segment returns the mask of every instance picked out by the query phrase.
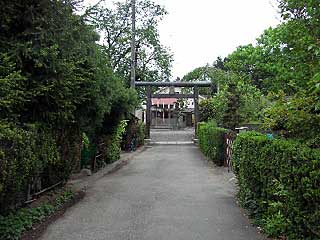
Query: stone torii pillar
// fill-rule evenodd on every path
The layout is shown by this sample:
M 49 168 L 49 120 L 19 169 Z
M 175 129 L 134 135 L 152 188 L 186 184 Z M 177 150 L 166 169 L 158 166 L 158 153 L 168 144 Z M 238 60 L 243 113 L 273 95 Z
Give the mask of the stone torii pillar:
M 194 86 L 194 119 L 195 135 L 195 139 L 197 136 L 197 126 L 199 119 L 199 90 L 197 86 Z
M 150 139 L 150 135 L 151 121 L 151 112 L 152 98 L 151 100 L 152 95 L 151 86 L 146 86 L 147 93 L 146 116 L 146 138 L 149 139 Z

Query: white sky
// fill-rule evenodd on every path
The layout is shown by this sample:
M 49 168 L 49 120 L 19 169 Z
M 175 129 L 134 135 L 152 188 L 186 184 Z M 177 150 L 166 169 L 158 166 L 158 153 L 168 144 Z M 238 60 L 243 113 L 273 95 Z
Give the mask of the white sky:
M 212 64 L 215 59 L 219 56 L 225 57 L 236 49 L 236 46 L 254 43 L 256 38 L 266 29 L 271 26 L 276 26 L 279 22 L 275 0 L 190 0 L 184 1 L 180 0 L 155 0 L 153 1 L 163 6 L 169 13 L 160 24 L 160 34 L 161 42 L 170 48 L 174 55 L 173 70 L 173 78 L 179 77 L 181 78 L 187 73 L 197 67 L 206 65 L 207 63 Z M 85 2 L 95 3 L 97 0 L 85 0 Z

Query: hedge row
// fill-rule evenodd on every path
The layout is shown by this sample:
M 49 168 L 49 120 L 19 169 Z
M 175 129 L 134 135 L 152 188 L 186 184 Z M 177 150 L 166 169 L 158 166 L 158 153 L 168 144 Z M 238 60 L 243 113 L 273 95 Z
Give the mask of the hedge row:
M 271 236 L 285 236 L 289 239 L 320 239 L 320 151 L 317 149 L 312 149 L 293 141 L 273 139 L 275 140 L 267 139 L 267 136 L 254 132 L 247 132 L 239 135 L 236 139 L 233 146 L 233 166 L 238 179 L 239 187 L 239 198 L 244 208 L 246 208 L 251 215 L 264 229 L 267 234 Z
M 228 130 L 223 128 L 219 128 L 214 122 L 202 122 L 198 124 L 198 126 L 197 133 L 199 141 L 199 146 L 202 152 L 208 157 L 216 164 L 220 166 L 222 166 L 224 162 L 225 156 L 225 152 L 224 137 Z
M 65 139 L 62 132 L 34 125 L 28 125 L 23 128 L 8 124 L 0 123 L 0 210 L 1 214 L 6 212 L 19 206 L 26 201 L 28 196 L 40 190 L 67 179 L 72 170 L 75 166 L 75 159 L 80 148 L 79 139 Z M 59 148 L 57 141 L 61 144 Z M 71 133 L 65 135 L 71 136 Z M 74 144 L 70 145 L 71 141 Z

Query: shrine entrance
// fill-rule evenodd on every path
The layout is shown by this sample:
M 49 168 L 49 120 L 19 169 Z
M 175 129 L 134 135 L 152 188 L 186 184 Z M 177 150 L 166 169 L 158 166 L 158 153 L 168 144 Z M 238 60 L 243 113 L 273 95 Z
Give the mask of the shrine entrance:
M 193 99 L 194 115 L 193 119 L 190 119 L 190 115 L 186 114 L 184 120 L 189 126 L 191 121 L 192 123 L 193 121 L 195 137 L 196 135 L 196 127 L 199 120 L 199 87 L 211 87 L 213 83 L 209 82 L 203 81 L 201 82 L 135 82 L 135 87 L 145 87 L 146 89 L 147 102 L 146 103 L 146 138 L 150 139 L 150 130 L 152 124 L 165 123 L 167 121 L 170 126 L 175 126 L 171 124 L 173 122 L 172 118 L 173 112 L 170 110 L 172 103 L 168 100 L 167 107 L 163 106 L 159 111 L 156 107 L 156 111 L 152 112 L 152 106 L 153 108 L 152 99 Z M 167 93 L 152 93 L 152 87 L 177 87 L 192 88 L 194 93 L 189 93 L 187 94 L 171 92 Z

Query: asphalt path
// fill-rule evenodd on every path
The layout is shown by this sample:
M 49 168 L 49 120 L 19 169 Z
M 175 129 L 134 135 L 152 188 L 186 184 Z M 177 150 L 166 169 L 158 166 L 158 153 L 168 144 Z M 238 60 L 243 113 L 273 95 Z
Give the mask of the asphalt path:
M 107 240 L 203 240 L 248 240 L 265 239 L 249 222 L 236 202 L 234 180 L 233 175 L 229 173 L 223 168 L 215 167 L 208 163 L 196 146 L 190 145 L 157 145 L 146 150 L 137 156 L 121 169 L 96 181 L 88 190 L 87 195 L 82 201 L 67 211 L 64 216 L 50 226 L 42 237 L 43 240 Z

